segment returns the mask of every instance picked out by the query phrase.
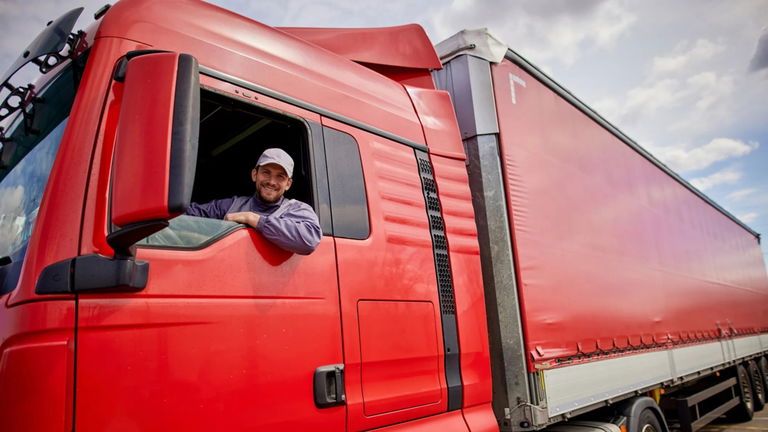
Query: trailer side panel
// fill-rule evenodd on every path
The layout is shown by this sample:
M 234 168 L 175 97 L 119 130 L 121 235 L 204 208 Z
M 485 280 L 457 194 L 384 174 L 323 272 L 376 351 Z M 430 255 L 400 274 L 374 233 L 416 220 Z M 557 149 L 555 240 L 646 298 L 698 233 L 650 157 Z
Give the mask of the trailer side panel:
M 591 360 L 604 354 L 620 355 L 650 348 L 668 348 L 674 344 L 696 343 L 764 332 L 768 327 L 768 283 L 757 238 L 694 193 L 520 67 L 507 60 L 491 67 L 500 131 L 500 145 L 517 270 L 529 370 Z

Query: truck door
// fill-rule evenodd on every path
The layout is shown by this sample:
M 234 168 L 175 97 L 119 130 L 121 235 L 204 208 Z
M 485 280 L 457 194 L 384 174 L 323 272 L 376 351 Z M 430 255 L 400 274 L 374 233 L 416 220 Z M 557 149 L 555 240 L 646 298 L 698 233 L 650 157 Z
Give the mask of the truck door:
M 344 430 L 346 410 L 343 404 L 316 405 L 315 373 L 343 364 L 334 238 L 325 236 L 315 252 L 305 257 L 281 250 L 250 228 L 230 222 L 181 216 L 170 221 L 170 227 L 140 242 L 135 259 L 149 263 L 148 285 L 141 291 L 81 294 L 78 301 L 76 419 L 77 430 Z M 327 190 L 319 116 L 303 110 L 207 76 L 201 76 L 200 141 L 193 200 L 199 202 L 236 195 L 250 195 L 254 192 L 249 173 L 262 149 L 279 146 L 292 155 L 295 163 L 293 197 L 314 205 L 328 233 Z M 108 126 L 119 122 L 116 110 L 108 110 L 100 145 L 102 156 L 111 154 L 114 137 Z M 91 195 L 99 203 L 93 218 L 106 217 L 109 192 L 109 180 L 104 177 Z M 107 230 L 96 231 L 82 240 L 97 252 L 103 243 Z M 337 389 L 333 372 L 319 379 L 331 397 Z M 114 82 L 110 102 L 119 106 L 123 84 Z
M 338 266 L 344 343 L 345 371 L 349 430 L 366 430 L 445 412 L 448 406 L 443 339 L 432 240 L 417 159 L 413 148 L 327 118 L 323 118 L 331 200 L 331 208 Z

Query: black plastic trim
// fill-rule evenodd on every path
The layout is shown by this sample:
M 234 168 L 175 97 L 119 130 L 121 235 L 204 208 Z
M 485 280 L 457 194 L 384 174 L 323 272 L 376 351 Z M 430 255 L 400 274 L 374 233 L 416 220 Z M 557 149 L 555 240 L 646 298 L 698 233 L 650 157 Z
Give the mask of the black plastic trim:
M 346 404 L 346 397 L 344 383 L 344 364 L 336 364 L 318 367 L 315 371 L 313 382 L 313 389 L 315 405 L 319 408 L 327 408 Z
M 460 409 L 462 405 L 463 389 L 461 380 L 460 353 L 458 337 L 454 287 L 451 270 L 445 226 L 435 181 L 431 162 L 427 153 L 416 150 L 415 154 L 422 185 L 432 241 L 438 292 L 442 322 L 442 330 L 444 346 L 446 383 L 448 391 L 448 411 Z
M 311 153 L 311 160 L 313 179 L 313 186 L 315 202 L 315 209 L 322 229 L 323 235 L 333 235 L 333 229 L 331 215 L 331 209 L 330 192 L 328 182 L 328 173 L 322 124 L 305 119 L 303 120 L 309 125 Z
M 137 291 L 143 289 L 148 282 L 149 262 L 123 258 L 111 258 L 94 254 L 90 254 L 60 261 L 45 267 L 41 273 L 35 288 L 35 293 L 40 295 L 53 294 L 66 294 L 110 290 L 119 290 Z
M 8 293 L 14 290 L 16 287 L 20 278 L 21 271 L 24 261 L 28 244 L 28 240 L 16 251 L 9 256 L 7 256 L 0 258 L 0 295 Z
M 70 294 L 74 292 L 73 285 L 73 280 L 72 276 L 73 272 L 74 259 L 67 259 L 46 266 L 42 271 L 37 281 L 34 293 L 43 295 L 48 294 Z
M 103 6 L 94 13 L 94 20 L 98 20 L 103 17 L 106 13 L 111 7 L 111 4 L 106 4 Z
M 118 229 L 107 235 L 106 241 L 114 250 L 117 257 L 130 257 L 134 255 L 133 250 L 138 241 L 145 238 L 154 233 L 169 226 L 168 220 L 149 220 L 151 221 L 140 222 L 126 225 Z
M 16 60 L 5 72 L 0 78 L 0 86 L 4 86 L 22 67 L 44 55 L 58 53 L 64 48 L 71 32 L 80 15 L 85 8 L 82 7 L 70 10 L 53 21 L 49 22 L 44 30 L 33 40 Z
M 178 213 L 184 213 L 190 204 L 195 175 L 199 136 L 200 118 L 200 91 L 198 62 L 193 56 L 186 54 L 179 54 L 175 93 L 171 141 L 169 176 L 168 209 L 171 214 Z
M 145 288 L 148 280 L 149 266 L 148 262 L 131 259 L 114 259 L 94 254 L 77 257 L 74 261 L 73 284 L 74 292 L 82 292 L 122 288 L 133 291 Z
M 702 192 L 689 183 L 616 127 L 575 96 L 564 87 L 544 73 L 526 59 L 512 50 L 508 48 L 505 58 L 520 67 L 584 114 L 607 130 L 631 148 L 709 204 L 753 235 L 760 241 L 760 234 L 753 230 Z
M 319 107 L 315 105 L 270 89 L 249 82 L 205 66 L 200 66 L 200 73 L 253 91 L 304 109 L 311 111 L 329 118 L 371 133 L 378 136 L 400 143 L 421 151 L 428 152 L 427 146 L 356 120 L 329 110 Z
M 161 50 L 134 50 L 128 52 L 122 57 L 118 61 L 117 65 L 113 74 L 113 80 L 120 82 L 124 82 L 125 80 L 128 62 L 132 59 L 139 56 L 151 54 L 162 53 L 169 53 L 169 51 Z

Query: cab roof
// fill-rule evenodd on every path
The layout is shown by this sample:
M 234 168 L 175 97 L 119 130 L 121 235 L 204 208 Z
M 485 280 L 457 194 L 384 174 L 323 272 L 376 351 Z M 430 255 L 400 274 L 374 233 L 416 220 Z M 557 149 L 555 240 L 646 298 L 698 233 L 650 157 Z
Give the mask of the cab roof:
M 201 65 L 225 74 L 284 94 L 384 130 L 392 130 L 405 139 L 423 144 L 424 138 L 420 123 L 407 92 L 401 84 L 352 60 L 389 64 L 398 67 L 421 67 L 426 69 L 439 66 L 439 60 L 422 29 L 415 25 L 384 29 L 349 29 L 344 31 L 324 29 L 277 29 L 199 0 L 121 0 L 106 12 L 95 38 L 120 38 L 135 41 L 148 48 L 182 52 L 195 56 Z M 351 44 L 343 50 L 343 39 L 354 39 L 362 34 L 369 34 L 368 43 L 361 41 Z M 385 41 L 398 40 L 402 46 L 396 48 Z

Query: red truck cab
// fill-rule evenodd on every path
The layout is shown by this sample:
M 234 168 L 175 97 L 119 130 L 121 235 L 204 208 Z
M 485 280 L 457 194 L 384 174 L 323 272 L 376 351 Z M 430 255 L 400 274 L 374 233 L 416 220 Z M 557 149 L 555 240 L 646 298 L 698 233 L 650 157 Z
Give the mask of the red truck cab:
M 673 423 L 684 432 L 692 432 L 723 413 L 746 419 L 765 402 L 768 373 L 768 279 L 760 254 L 759 235 L 668 168 L 534 66 L 483 31 L 462 32 L 434 48 L 419 25 L 371 29 L 273 28 L 197 0 L 123 0 L 96 13 L 96 22 L 84 31 L 72 32 L 81 8 L 52 21 L 2 78 L 0 118 L 0 430 L 66 431 L 239 430 L 432 430 L 530 432 L 668 432 Z M 250 173 L 264 148 L 281 147 L 296 161 L 288 197 L 305 202 L 316 211 L 324 237 L 310 256 L 286 252 L 246 225 L 185 215 L 190 204 L 254 193 Z M 16 70 L 32 62 L 43 74 L 37 86 L 14 86 Z
M 13 265 L 21 270 L 17 282 L 3 285 L 1 378 L 3 430 L 250 430 L 358 430 L 385 427 L 466 429 L 468 424 L 496 427 L 490 408 L 490 377 L 476 234 L 460 139 L 448 93 L 433 89 L 428 69 L 441 66 L 422 29 L 408 26 L 409 38 L 420 37 L 431 55 L 396 56 L 384 50 L 377 58 L 396 80 L 288 34 L 201 2 L 126 0 L 115 5 L 78 40 L 82 51 L 50 73 L 50 85 L 40 88 L 33 126 L 50 121 L 40 135 L 45 135 L 3 181 L 3 189 L 15 173 L 44 158 L 51 171 L 37 175 L 39 204 L 29 235 L 18 238 Z M 296 162 L 292 197 L 309 203 L 317 212 L 325 235 L 314 254 L 303 256 L 283 251 L 252 230 L 234 223 L 180 215 L 188 204 L 254 192 L 247 176 L 261 150 L 275 145 L 287 150 Z M 67 90 L 67 102 L 51 105 L 60 85 Z M 23 135 L 23 120 L 9 136 Z M 45 111 L 56 108 L 55 121 Z

